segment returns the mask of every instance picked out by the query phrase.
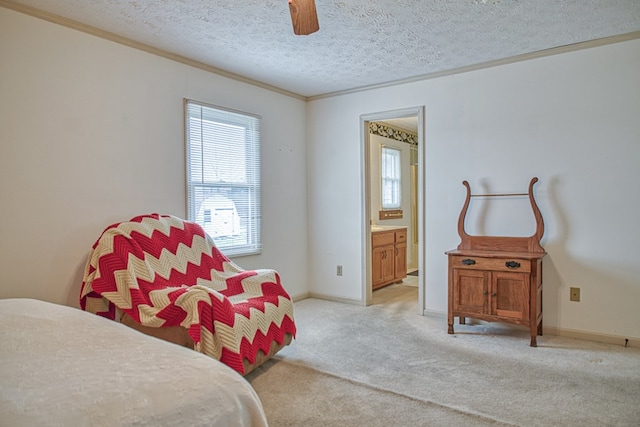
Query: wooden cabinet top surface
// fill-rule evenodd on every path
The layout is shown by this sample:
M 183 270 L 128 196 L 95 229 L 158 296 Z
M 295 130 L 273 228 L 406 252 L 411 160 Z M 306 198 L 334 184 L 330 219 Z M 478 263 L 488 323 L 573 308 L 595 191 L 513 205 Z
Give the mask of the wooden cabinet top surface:
M 543 257 L 548 253 L 544 252 L 541 253 L 537 252 L 530 252 L 508 251 L 475 250 L 466 250 L 455 249 L 445 252 L 445 254 L 454 256 L 456 255 L 461 256 L 491 258 L 509 258 L 532 259 L 539 259 Z
M 398 231 L 406 230 L 408 228 L 405 226 L 400 226 L 402 225 L 394 226 L 383 226 L 377 225 L 371 227 L 371 232 L 374 233 Z

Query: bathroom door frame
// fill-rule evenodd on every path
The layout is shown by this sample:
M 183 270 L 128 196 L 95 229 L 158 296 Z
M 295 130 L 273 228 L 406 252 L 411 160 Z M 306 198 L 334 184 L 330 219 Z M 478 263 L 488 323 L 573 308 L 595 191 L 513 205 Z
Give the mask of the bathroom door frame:
M 417 117 L 418 157 L 418 266 L 419 271 L 418 282 L 418 315 L 424 315 L 425 305 L 425 271 L 424 267 L 425 251 L 425 225 L 424 202 L 426 152 L 424 137 L 424 106 L 408 108 L 360 115 L 361 143 L 361 178 L 362 182 L 361 203 L 363 215 L 362 230 L 363 241 L 361 246 L 364 250 L 362 255 L 364 274 L 361 286 L 362 292 L 362 300 L 366 306 L 371 305 L 373 297 L 372 292 L 372 282 L 371 213 L 371 195 L 370 144 L 369 123 L 372 122 L 398 118 Z

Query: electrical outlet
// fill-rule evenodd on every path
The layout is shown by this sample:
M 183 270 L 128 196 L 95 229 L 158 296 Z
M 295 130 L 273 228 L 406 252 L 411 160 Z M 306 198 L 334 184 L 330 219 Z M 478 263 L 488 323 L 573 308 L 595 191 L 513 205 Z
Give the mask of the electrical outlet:
M 580 288 L 578 287 L 571 287 L 570 290 L 570 301 L 580 302 Z
M 343 269 L 342 265 L 337 265 L 337 269 L 336 272 L 337 276 L 342 276 L 343 270 Z

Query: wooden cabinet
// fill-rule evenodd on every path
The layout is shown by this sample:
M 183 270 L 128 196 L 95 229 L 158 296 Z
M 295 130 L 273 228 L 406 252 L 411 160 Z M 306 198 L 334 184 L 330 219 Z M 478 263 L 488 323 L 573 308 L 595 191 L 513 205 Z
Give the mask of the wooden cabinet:
M 376 289 L 390 284 L 400 282 L 406 277 L 407 269 L 406 260 L 407 242 L 406 244 L 407 228 L 400 228 L 388 229 L 372 232 L 372 289 Z
M 396 281 L 401 282 L 407 275 L 407 249 L 406 234 L 407 236 L 406 229 L 401 232 L 396 232 L 396 240 L 394 256 L 395 263 L 394 267 L 394 276 Z
M 448 333 L 454 334 L 454 318 L 459 317 L 459 324 L 466 324 L 466 317 L 489 321 L 498 321 L 528 326 L 531 338 L 530 346 L 537 347 L 537 335 L 542 335 L 542 260 L 546 253 L 539 243 L 544 231 L 543 220 L 533 197 L 532 187 L 538 178 L 532 178 L 528 193 L 536 221 L 536 232 L 533 236 L 523 237 L 469 236 L 464 229 L 464 223 L 471 193 L 467 182 L 462 182 L 467 188 L 467 198 L 459 219 L 458 226 L 461 242 L 457 249 L 446 252 L 448 256 L 448 291 L 449 295 L 448 312 Z
M 536 346 L 536 335 L 541 335 L 542 307 L 542 259 L 544 255 L 512 252 L 473 251 L 455 250 L 447 252 L 449 260 L 449 333 L 453 333 L 453 318 L 458 315 L 460 324 L 466 324 L 465 317 L 489 321 L 500 321 L 531 327 L 531 345 Z

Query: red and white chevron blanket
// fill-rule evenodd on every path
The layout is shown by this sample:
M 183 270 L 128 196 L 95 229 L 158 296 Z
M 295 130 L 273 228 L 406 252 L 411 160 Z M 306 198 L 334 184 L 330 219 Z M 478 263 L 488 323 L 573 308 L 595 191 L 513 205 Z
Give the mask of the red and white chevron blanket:
M 158 327 L 181 326 L 186 328 L 195 345 L 195 349 L 223 362 L 243 375 L 243 358 L 253 365 L 258 349 L 268 354 L 270 345 L 274 340 L 282 345 L 286 332 L 295 336 L 296 329 L 293 314 L 293 303 L 281 284 L 278 272 L 269 269 L 243 270 L 218 250 L 213 241 L 199 225 L 170 215 L 151 214 L 136 217 L 126 222 L 114 224 L 106 228 L 93 246 L 86 264 L 80 296 L 81 309 L 115 320 L 117 310 L 123 311 L 143 326 Z

